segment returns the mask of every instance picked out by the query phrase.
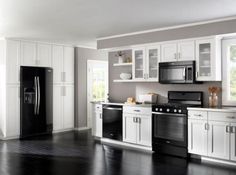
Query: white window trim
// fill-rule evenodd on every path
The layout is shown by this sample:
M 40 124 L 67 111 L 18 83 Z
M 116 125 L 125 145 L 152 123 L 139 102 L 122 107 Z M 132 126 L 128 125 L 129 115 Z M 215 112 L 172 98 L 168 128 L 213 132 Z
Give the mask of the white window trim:
M 235 106 L 236 105 L 236 101 L 230 100 L 229 99 L 230 86 L 228 86 L 229 84 L 229 70 L 228 66 L 229 64 L 228 55 L 226 54 L 230 53 L 227 51 L 229 45 L 234 44 L 236 44 L 236 39 L 228 39 L 226 40 L 222 40 L 222 56 L 223 68 L 223 72 L 222 89 L 222 105 L 233 106 Z

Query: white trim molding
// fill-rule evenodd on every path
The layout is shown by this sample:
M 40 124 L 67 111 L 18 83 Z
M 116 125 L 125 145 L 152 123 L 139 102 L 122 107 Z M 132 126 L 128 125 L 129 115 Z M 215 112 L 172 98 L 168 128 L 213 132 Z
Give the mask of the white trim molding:
M 103 40 L 109 39 L 122 37 L 135 35 L 148 33 L 160 31 L 175 29 L 194 26 L 200 25 L 213 23 L 226 21 L 235 20 L 236 18 L 236 16 L 233 16 L 224 18 L 209 20 L 200 22 L 190 23 L 179 25 L 172 26 L 159 28 L 147 30 L 140 31 L 127 33 L 123 34 L 114 35 L 105 37 L 99 37 L 95 40 L 98 40 L 96 41 Z
M 80 127 L 78 128 L 73 129 L 79 131 L 88 130 L 92 128 L 87 127 Z

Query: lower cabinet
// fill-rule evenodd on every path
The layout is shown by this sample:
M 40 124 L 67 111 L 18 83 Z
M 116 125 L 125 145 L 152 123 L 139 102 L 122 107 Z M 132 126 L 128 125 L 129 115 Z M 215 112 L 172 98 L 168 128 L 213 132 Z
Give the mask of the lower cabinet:
M 147 115 L 128 114 L 123 114 L 123 141 L 127 142 L 141 145 L 146 146 L 151 146 L 151 116 Z
M 189 119 L 188 122 L 188 151 L 191 153 L 202 155 L 208 156 L 207 155 L 207 147 L 208 149 L 207 140 L 207 132 L 208 132 L 206 128 L 207 122 L 207 120 L 201 120 L 193 119 Z
M 231 147 L 230 154 L 231 152 L 230 156 L 230 160 L 235 161 L 236 161 L 236 123 L 231 123 L 231 129 L 232 127 L 231 132 L 230 138 L 231 144 L 230 149 Z
M 53 129 L 54 131 L 58 131 L 63 130 L 70 129 L 74 128 L 74 86 L 72 85 L 63 86 L 61 85 L 54 85 L 53 88 Z
M 93 120 L 92 127 L 92 135 L 98 137 L 102 137 L 102 123 L 103 125 L 102 116 L 102 105 L 100 104 L 97 104 L 93 105 L 93 118 L 92 122 Z

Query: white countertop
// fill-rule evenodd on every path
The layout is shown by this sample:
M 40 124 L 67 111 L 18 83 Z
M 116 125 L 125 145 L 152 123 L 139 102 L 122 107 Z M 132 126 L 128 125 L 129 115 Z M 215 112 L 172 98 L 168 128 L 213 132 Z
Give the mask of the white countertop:
M 123 106 L 127 106 L 142 107 L 152 107 L 152 104 L 131 104 L 123 103 L 109 102 L 92 102 L 90 103 L 99 104 L 112 105 Z
M 236 107 L 227 107 L 221 106 L 223 107 L 212 108 L 208 107 L 210 108 L 205 107 L 207 108 L 204 107 L 202 108 L 193 107 L 189 107 L 186 109 L 191 110 L 204 111 L 219 112 L 236 112 Z

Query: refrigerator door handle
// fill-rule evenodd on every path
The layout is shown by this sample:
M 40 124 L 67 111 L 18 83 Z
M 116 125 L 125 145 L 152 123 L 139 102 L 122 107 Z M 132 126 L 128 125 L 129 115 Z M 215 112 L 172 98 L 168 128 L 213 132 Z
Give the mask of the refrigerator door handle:
M 38 104 L 37 111 L 37 115 L 39 115 L 40 103 L 41 99 L 40 98 L 41 94 L 40 96 L 40 84 L 39 77 L 37 77 L 38 93 Z
M 38 89 L 37 82 L 37 78 L 35 75 L 34 79 L 34 83 L 35 95 L 35 99 L 34 108 L 34 112 L 35 116 L 37 114 L 37 110 L 38 96 L 38 91 L 37 87 Z

